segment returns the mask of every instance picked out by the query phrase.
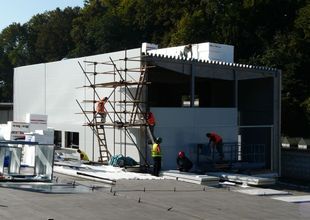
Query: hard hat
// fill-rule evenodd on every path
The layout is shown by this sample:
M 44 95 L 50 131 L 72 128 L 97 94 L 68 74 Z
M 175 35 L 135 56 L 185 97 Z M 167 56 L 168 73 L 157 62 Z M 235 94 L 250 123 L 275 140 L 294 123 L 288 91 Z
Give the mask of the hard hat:
M 178 155 L 180 158 L 184 158 L 185 157 L 185 153 L 182 151 L 181 150 L 178 154 Z
M 157 143 L 161 143 L 162 142 L 162 138 L 161 137 L 157 137 L 155 141 Z

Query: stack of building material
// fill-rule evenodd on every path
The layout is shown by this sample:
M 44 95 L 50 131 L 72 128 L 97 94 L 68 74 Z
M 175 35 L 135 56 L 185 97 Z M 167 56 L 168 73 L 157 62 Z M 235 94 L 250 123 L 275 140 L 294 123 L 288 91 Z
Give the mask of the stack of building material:
M 181 172 L 177 170 L 167 170 L 169 171 L 165 171 L 161 172 L 161 175 L 166 179 L 172 179 L 176 180 L 181 181 L 198 184 L 210 186 L 217 186 L 219 183 L 219 178 L 214 176 L 206 175 L 198 175 L 194 173 L 182 172 Z
M 222 44 L 207 42 L 205 43 L 196 44 L 188 45 L 184 45 L 175 47 L 163 48 L 159 49 L 155 47 L 158 45 L 152 45 L 148 44 L 142 45 L 143 52 L 147 52 L 153 55 L 162 55 L 177 58 L 177 57 L 184 58 L 188 58 L 207 61 L 206 60 L 220 61 L 230 63 L 234 63 L 234 46 L 225 44 Z M 187 50 L 190 53 L 184 57 L 184 48 L 190 46 Z
M 8 121 L 7 124 L 2 124 L 0 127 L 0 135 L 2 139 L 7 140 L 17 140 L 24 139 L 26 131 L 27 132 L 29 132 L 29 123 L 22 122 L 18 122 Z
M 49 128 L 48 129 L 42 130 L 35 130 L 35 132 L 25 133 L 25 140 L 31 142 L 36 142 L 40 144 L 54 144 L 54 130 Z
M 271 189 L 252 187 L 247 187 L 249 188 L 245 188 L 233 190 L 234 191 L 250 195 L 265 196 L 283 195 L 287 195 L 290 194 L 289 192 L 285 191 L 283 191 Z
M 273 199 L 287 202 L 296 203 L 309 203 L 310 201 L 310 195 L 300 195 L 298 196 L 283 196 L 273 197 Z
M 250 185 L 257 185 L 255 186 L 262 185 L 272 185 L 276 183 L 275 178 L 271 177 L 270 178 L 266 177 L 262 177 L 246 175 L 242 174 L 229 173 L 221 172 L 209 172 L 211 173 L 207 173 L 207 175 L 218 177 L 222 180 L 240 183 Z
M 41 130 L 46 130 L 47 128 L 47 120 L 48 116 L 46 115 L 37 114 L 33 114 L 27 113 L 26 116 L 26 122 L 30 124 L 30 131 Z
M 29 114 L 27 114 L 26 118 L 26 122 L 24 122 L 8 121 L 7 124 L 1 124 L 0 127 L 0 139 L 7 140 L 25 140 L 25 136 L 30 132 L 34 132 L 37 134 L 30 137 L 28 135 L 27 141 L 36 142 L 43 142 L 39 144 L 53 144 L 54 135 L 54 131 L 51 129 L 47 129 L 47 115 Z
M 81 163 L 81 161 L 63 161 L 59 162 L 54 162 L 54 172 L 70 176 L 93 180 L 106 183 L 113 184 L 118 180 L 124 179 L 131 180 L 138 180 L 145 179 L 143 180 L 161 179 L 157 177 L 147 174 L 131 172 L 127 172 L 126 169 L 118 167 L 108 166 L 102 165 L 98 166 L 88 165 Z

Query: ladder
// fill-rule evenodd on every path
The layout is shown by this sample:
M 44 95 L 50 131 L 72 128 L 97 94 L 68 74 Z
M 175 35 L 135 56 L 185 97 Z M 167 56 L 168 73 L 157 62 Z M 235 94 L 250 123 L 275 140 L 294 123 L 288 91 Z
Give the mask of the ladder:
M 145 80 L 146 70 L 141 70 L 140 76 L 139 77 L 138 84 L 136 88 L 136 93 L 133 98 L 135 100 L 140 100 L 142 92 L 143 84 L 146 83 Z M 139 104 L 138 102 L 134 102 L 133 105 L 132 113 L 130 118 L 130 122 L 133 123 L 136 119 L 137 114 L 139 111 L 139 110 L 141 111 L 140 107 L 139 109 Z
M 142 66 L 144 67 L 141 67 L 141 70 L 139 78 L 137 87 L 136 88 L 136 93 L 134 97 L 134 100 L 140 100 L 142 92 L 143 86 L 145 84 L 147 84 L 146 79 L 146 67 Z M 133 109 L 130 118 L 130 123 L 134 123 L 136 119 L 138 112 L 141 112 L 141 110 L 139 107 L 139 102 L 134 102 Z M 151 132 L 149 125 L 147 123 L 147 119 L 145 115 L 144 116 L 143 118 L 146 124 L 147 136 L 151 141 L 152 145 L 153 144 L 155 143 L 153 135 Z
M 95 113 L 94 114 L 94 120 L 90 120 L 90 119 L 87 115 L 87 111 L 84 110 L 78 100 L 76 100 L 76 101 L 86 118 L 88 122 L 87 125 L 88 126 L 92 129 L 93 133 L 97 136 L 99 148 L 99 162 L 108 162 L 111 157 L 111 153 L 108 151 L 106 137 L 104 126 L 102 122 L 101 121 L 101 116 Z M 99 119 L 100 121 L 97 120 Z
M 128 127 L 138 126 L 140 127 L 144 126 L 146 129 L 146 135 L 153 144 L 154 140 L 149 127 L 146 121 L 146 116 L 139 103 L 143 103 L 146 101 L 141 100 L 142 92 L 145 85 L 149 84 L 146 80 L 147 66 L 143 65 L 138 68 L 131 69 L 127 69 L 127 63 L 128 61 L 127 54 L 125 54 L 125 59 L 119 59 L 124 61 L 125 69 L 119 69 L 111 57 L 109 62 L 105 62 L 101 63 L 89 61 L 87 62 L 94 65 L 94 70 L 89 72 L 86 71 L 80 63 L 79 64 L 89 84 L 89 85 L 83 87 L 89 87 L 93 89 L 93 100 L 87 100 L 94 103 L 95 103 L 95 99 L 100 97 L 95 88 L 110 88 L 110 95 L 106 96 L 110 98 L 113 93 L 115 96 L 116 88 L 122 87 L 125 95 L 124 100 L 120 100 L 122 96 L 117 100 L 109 101 L 110 106 L 113 110 L 113 114 L 114 118 L 109 116 L 109 123 L 102 122 L 100 119 L 101 116 L 95 113 L 95 108 L 92 112 L 83 110 L 82 106 L 79 104 L 81 109 L 88 121 L 88 126 L 92 129 L 94 134 L 97 138 L 99 147 L 99 156 L 98 161 L 101 162 L 109 161 L 112 156 L 107 147 L 107 139 L 105 131 L 105 127 L 113 126 L 115 133 L 115 129 L 123 129 L 125 136 L 125 148 L 127 144 L 126 138 L 128 137 L 130 141 L 137 149 L 142 160 L 148 165 L 147 160 L 140 148 L 139 150 L 138 144 L 130 131 Z M 114 74 L 114 81 L 112 82 L 96 83 L 95 77 L 99 73 L 95 67 L 100 64 L 107 65 L 111 65 L 114 67 L 113 71 L 100 72 L 100 74 L 108 73 L 109 74 Z M 128 72 L 136 72 L 140 73 L 139 78 L 133 82 L 127 80 L 127 76 Z M 90 79 L 87 74 L 93 74 L 94 76 L 93 83 Z M 120 104 L 120 108 L 117 108 L 110 102 Z M 90 120 L 86 113 L 92 114 L 93 118 Z M 116 74 L 120 80 L 118 82 L 115 76 Z M 116 139 L 114 135 L 114 144 Z M 120 110 L 124 107 L 124 111 Z M 133 89 L 134 85 L 136 89 Z M 119 103 L 125 103 L 122 105 Z
M 107 162 L 110 160 L 111 156 L 110 152 L 108 151 L 107 144 L 106 136 L 105 132 L 104 125 L 101 121 L 101 116 L 97 114 L 96 113 L 95 120 L 95 128 L 96 132 L 95 133 L 97 137 L 98 141 L 99 149 L 99 157 L 98 162 L 104 163 L 102 162 Z

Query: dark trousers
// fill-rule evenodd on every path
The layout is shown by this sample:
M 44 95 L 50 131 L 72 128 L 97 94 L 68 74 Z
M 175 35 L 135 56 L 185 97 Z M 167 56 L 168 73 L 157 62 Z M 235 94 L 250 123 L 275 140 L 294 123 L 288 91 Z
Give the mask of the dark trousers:
M 161 157 L 153 157 L 153 163 L 154 161 L 153 168 L 153 175 L 155 176 L 159 176 L 159 173 L 161 169 Z
M 219 153 L 220 159 L 223 160 L 224 158 L 223 148 L 223 144 L 221 140 L 220 142 L 216 144 L 216 148 L 218 153 Z
M 154 129 L 155 125 L 149 125 L 150 131 L 154 140 L 155 137 L 154 136 Z
M 101 121 L 100 128 L 104 128 L 104 124 L 106 121 L 106 113 L 96 113 L 100 116 L 101 120 L 100 123 Z
M 99 113 L 99 114 L 101 117 L 101 122 L 104 123 L 106 122 L 106 113 Z

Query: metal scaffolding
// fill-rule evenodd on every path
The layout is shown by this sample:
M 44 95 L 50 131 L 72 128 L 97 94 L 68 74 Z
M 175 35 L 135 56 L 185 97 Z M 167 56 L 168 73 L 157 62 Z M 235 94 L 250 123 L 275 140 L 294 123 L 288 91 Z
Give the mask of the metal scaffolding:
M 147 110 L 145 93 L 147 84 L 147 72 L 150 67 L 143 60 L 143 56 L 135 57 L 127 57 L 127 51 L 125 51 L 124 58 L 115 60 L 110 57 L 108 61 L 103 62 L 85 61 L 85 65 L 93 66 L 92 71 L 86 71 L 80 63 L 79 63 L 88 83 L 82 87 L 92 89 L 93 93 L 93 99 L 89 100 L 83 100 L 84 103 L 92 103 L 91 109 L 87 109 L 83 108 L 80 102 L 76 100 L 87 121 L 86 125 L 92 129 L 93 133 L 93 137 L 97 137 L 99 149 L 99 155 L 98 162 L 104 163 L 109 161 L 113 155 L 110 152 L 112 147 L 108 145 L 109 140 L 113 140 L 113 147 L 115 155 L 116 139 L 122 140 L 120 144 L 124 145 L 124 156 L 127 156 L 127 145 L 130 144 L 135 146 L 139 153 L 140 159 L 146 165 L 148 165 L 147 159 L 129 129 L 132 128 L 138 128 L 143 134 L 143 143 L 145 147 L 149 139 L 154 143 L 147 121 L 146 109 Z M 108 100 L 104 108 L 112 110 L 107 112 L 107 119 L 105 123 L 101 122 L 95 109 L 96 103 L 100 100 L 101 96 L 98 91 L 100 89 L 107 89 L 111 90 L 107 96 Z M 108 137 L 105 130 L 108 128 L 113 128 L 113 137 Z M 137 63 L 140 67 L 129 68 L 133 62 Z M 108 77 L 104 76 L 113 74 L 113 80 L 109 81 Z M 101 81 L 96 80 L 100 74 Z M 104 71 L 98 71 L 98 69 L 104 69 Z M 90 76 L 93 76 L 92 81 Z M 115 131 L 120 130 L 120 132 Z

